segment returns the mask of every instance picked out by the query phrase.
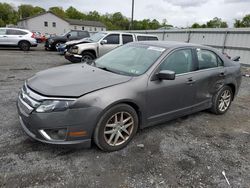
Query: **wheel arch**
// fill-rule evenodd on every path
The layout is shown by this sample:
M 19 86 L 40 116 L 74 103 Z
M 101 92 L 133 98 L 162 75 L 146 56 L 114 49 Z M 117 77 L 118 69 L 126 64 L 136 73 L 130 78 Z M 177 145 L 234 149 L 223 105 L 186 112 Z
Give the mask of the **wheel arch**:
M 93 49 L 87 49 L 85 50 L 84 50 L 80 53 L 83 54 L 84 52 L 88 52 L 94 55 L 96 59 L 97 57 L 97 55 L 95 50 Z
M 233 95 L 232 100 L 234 100 L 236 90 L 236 86 L 232 83 L 230 83 L 226 85 L 229 86 L 231 88 L 232 92 Z
M 97 119 L 96 124 L 97 125 L 100 119 L 104 114 L 106 111 L 115 106 L 120 104 L 124 104 L 128 105 L 134 109 L 138 117 L 138 127 L 140 130 L 142 123 L 142 114 L 141 109 L 137 103 L 131 100 L 119 100 L 121 101 L 117 101 L 113 103 L 112 103 L 102 110 L 102 112 L 98 115 Z M 93 139 L 94 133 L 94 132 L 93 130 L 92 137 Z M 94 130 L 96 127 L 95 125 L 95 127 Z
M 27 42 L 31 45 L 30 41 L 26 40 L 20 40 L 18 43 L 18 47 L 21 43 L 22 42 Z

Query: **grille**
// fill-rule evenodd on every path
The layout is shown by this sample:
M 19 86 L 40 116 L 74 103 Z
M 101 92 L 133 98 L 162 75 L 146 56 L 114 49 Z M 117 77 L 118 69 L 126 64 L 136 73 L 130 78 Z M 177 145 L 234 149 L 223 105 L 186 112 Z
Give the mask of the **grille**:
M 21 111 L 23 110 L 26 114 L 30 114 L 34 109 L 35 108 L 40 105 L 39 97 L 41 98 L 40 96 L 29 89 L 26 84 L 25 84 L 21 90 L 20 94 L 19 92 L 18 104 Z

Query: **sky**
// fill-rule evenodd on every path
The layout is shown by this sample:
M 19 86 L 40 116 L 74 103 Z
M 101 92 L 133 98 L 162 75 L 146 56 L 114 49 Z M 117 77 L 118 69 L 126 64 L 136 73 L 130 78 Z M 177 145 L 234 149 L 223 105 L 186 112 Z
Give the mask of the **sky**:
M 202 24 L 216 17 L 222 18 L 222 20 L 227 21 L 230 27 L 232 27 L 235 19 L 241 19 L 245 15 L 250 13 L 250 0 L 134 0 L 135 2 L 134 19 L 138 20 L 147 19 L 156 19 L 162 23 L 163 19 L 167 19 L 167 23 L 179 27 L 184 27 L 191 26 L 195 22 Z M 131 14 L 132 0 L 0 0 L 0 2 L 10 3 L 17 7 L 18 5 L 23 4 L 30 4 L 34 6 L 38 6 L 42 7 L 46 9 L 53 6 L 58 6 L 62 7 L 66 9 L 70 6 L 72 6 L 83 12 L 87 12 L 95 10 L 102 14 L 109 13 L 120 12 L 127 17 L 131 19 Z

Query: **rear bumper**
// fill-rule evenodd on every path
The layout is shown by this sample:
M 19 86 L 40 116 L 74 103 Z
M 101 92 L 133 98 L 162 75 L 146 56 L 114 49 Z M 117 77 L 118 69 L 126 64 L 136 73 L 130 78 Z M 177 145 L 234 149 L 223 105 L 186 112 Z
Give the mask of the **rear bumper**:
M 74 63 L 78 63 L 82 61 L 81 60 L 82 56 L 77 54 L 72 54 L 68 52 L 66 52 L 65 55 L 65 59 L 66 59 Z

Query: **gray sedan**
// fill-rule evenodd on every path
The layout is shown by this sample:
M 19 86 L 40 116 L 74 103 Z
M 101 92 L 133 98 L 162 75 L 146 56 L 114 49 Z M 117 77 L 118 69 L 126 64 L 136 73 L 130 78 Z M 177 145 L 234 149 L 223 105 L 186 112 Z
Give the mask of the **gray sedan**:
M 143 128 L 203 110 L 209 109 L 216 114 L 223 114 L 228 110 L 240 87 L 241 79 L 240 64 L 232 61 L 214 49 L 200 45 L 171 42 L 148 42 L 129 43 L 112 51 L 93 62 L 69 65 L 54 68 L 40 72 L 26 81 L 19 95 L 17 104 L 21 126 L 28 135 L 34 139 L 45 143 L 66 145 L 79 144 L 90 147 L 92 139 L 98 147 L 105 151 L 113 151 L 118 150 L 126 146 L 134 136 L 139 128 Z

